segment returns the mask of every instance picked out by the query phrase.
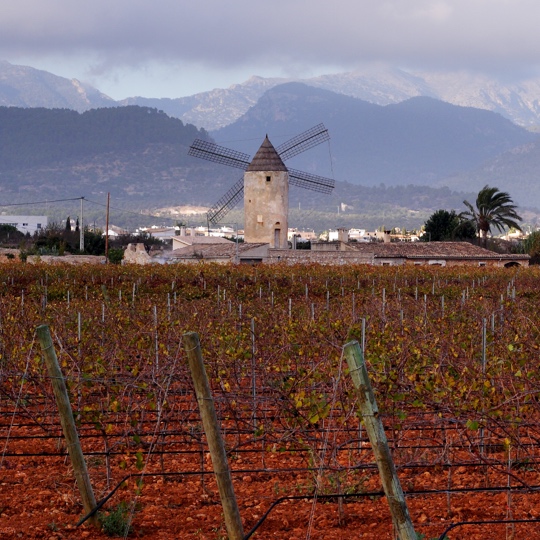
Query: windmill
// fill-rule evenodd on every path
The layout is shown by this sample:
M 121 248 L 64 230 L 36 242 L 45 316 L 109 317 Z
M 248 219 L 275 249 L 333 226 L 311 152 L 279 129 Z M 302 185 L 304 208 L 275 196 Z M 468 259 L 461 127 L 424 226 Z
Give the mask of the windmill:
M 189 150 L 189 155 L 244 170 L 244 176 L 235 183 L 207 212 L 208 223 L 218 223 L 244 196 L 244 238 L 246 242 L 264 242 L 275 248 L 287 247 L 288 217 L 288 192 L 289 184 L 323 193 L 330 193 L 334 187 L 334 180 L 286 167 L 283 162 L 329 139 L 328 131 L 323 124 L 319 124 L 275 148 L 269 140 L 267 135 L 253 159 L 247 154 L 198 139 L 194 141 Z

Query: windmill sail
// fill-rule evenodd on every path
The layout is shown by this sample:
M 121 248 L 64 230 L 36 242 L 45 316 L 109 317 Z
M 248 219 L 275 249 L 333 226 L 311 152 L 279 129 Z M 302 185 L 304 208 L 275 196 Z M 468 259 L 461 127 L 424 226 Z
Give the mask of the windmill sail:
M 292 138 L 276 148 L 277 152 L 284 161 L 293 157 L 330 139 L 328 131 L 322 123 Z
M 208 160 L 217 163 L 241 169 L 246 171 L 250 165 L 251 159 L 248 154 L 220 146 L 212 142 L 196 139 L 188 150 L 188 155 Z M 287 141 L 274 150 L 282 161 L 289 159 L 311 148 L 329 140 L 329 134 L 325 126 L 321 123 Z M 233 185 L 207 213 L 208 221 L 212 223 L 217 223 L 243 198 L 244 186 L 244 179 L 242 178 Z M 287 168 L 289 175 L 289 184 L 323 193 L 330 193 L 334 187 L 334 180 L 297 170 Z
M 335 181 L 329 178 L 323 177 L 297 170 L 288 168 L 289 178 L 289 184 L 314 191 L 328 194 L 331 193 L 335 185 Z
M 208 222 L 217 223 L 243 198 L 244 186 L 244 179 L 241 178 L 231 187 L 207 213 Z
M 200 158 L 241 169 L 246 170 L 250 161 L 250 155 L 230 149 L 225 147 L 219 146 L 212 142 L 204 141 L 200 139 L 196 139 L 191 146 L 188 152 L 188 155 Z

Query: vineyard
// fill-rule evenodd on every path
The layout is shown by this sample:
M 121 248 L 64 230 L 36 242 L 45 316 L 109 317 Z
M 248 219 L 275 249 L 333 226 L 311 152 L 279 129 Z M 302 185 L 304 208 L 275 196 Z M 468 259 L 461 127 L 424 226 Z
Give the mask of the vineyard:
M 426 540 L 438 538 L 454 524 L 446 539 L 539 538 L 540 502 L 540 271 L 535 268 L 493 270 L 466 268 L 187 265 L 115 267 L 31 266 L 13 262 L 0 267 L 0 538 L 107 538 L 107 533 L 138 538 L 185 538 L 217 540 L 226 538 L 221 507 L 182 339 L 186 332 L 198 332 L 226 448 L 246 539 L 394 539 L 395 535 L 371 447 L 359 414 L 357 398 L 343 355 L 343 344 L 356 339 L 362 346 L 381 416 L 416 531 Z M 104 527 L 100 533 L 87 522 L 76 526 L 84 514 L 63 437 L 55 401 L 35 329 L 47 323 L 69 392 L 79 435 Z

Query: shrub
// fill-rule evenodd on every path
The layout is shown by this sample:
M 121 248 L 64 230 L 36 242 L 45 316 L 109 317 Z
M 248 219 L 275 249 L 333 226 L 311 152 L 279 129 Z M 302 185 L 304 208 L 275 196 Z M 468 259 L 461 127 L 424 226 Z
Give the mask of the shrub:
M 124 537 L 128 535 L 132 532 L 131 520 L 130 517 L 131 513 L 128 505 L 124 502 L 120 502 L 116 507 L 116 508 L 107 514 L 100 514 L 99 519 L 105 534 L 109 536 L 113 536 Z
M 114 248 L 109 250 L 108 255 L 109 262 L 113 264 L 120 264 L 123 259 L 124 254 L 124 250 L 120 248 Z

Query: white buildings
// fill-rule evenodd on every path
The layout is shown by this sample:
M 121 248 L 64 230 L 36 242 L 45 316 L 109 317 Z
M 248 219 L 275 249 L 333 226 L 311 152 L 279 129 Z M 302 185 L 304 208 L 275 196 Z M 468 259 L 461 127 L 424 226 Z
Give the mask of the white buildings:
M 48 224 L 48 220 L 47 216 L 24 216 L 4 215 L 0 215 L 0 224 L 7 224 L 16 227 L 21 232 L 32 235 L 37 232 L 41 232 L 41 230 L 46 228 Z

